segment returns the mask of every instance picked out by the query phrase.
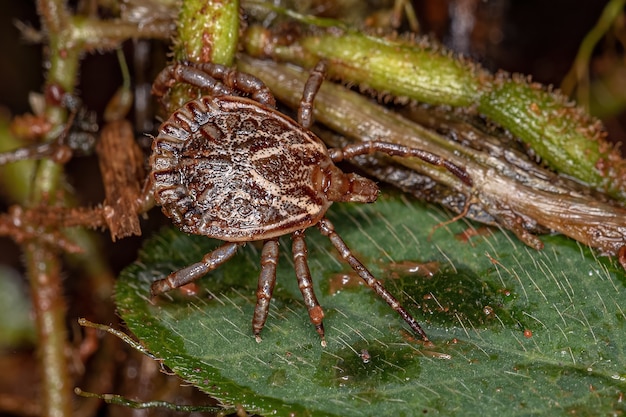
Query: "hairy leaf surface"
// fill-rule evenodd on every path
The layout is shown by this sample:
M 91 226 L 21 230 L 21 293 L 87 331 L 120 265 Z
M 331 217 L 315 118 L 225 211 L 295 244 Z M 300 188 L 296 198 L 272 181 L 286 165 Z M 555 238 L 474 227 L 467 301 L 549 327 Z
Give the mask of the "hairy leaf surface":
M 544 237 L 545 249 L 537 252 L 524 246 L 509 234 L 460 221 L 446 225 L 449 215 L 431 207 L 395 196 L 383 198 L 373 205 L 335 204 L 327 214 L 352 250 L 422 324 L 435 346 L 427 347 L 415 340 L 402 320 L 355 277 L 349 267 L 342 262 L 328 240 L 313 229 L 308 230 L 309 260 L 318 298 L 326 313 L 325 322 L 328 346 L 324 349 L 308 317 L 295 281 L 289 238 L 282 239 L 277 284 L 262 342 L 255 342 L 251 329 L 260 254 L 259 244 L 249 244 L 231 261 L 199 281 L 200 291 L 192 297 L 177 291 L 150 301 L 149 283 L 197 260 L 220 243 L 203 237 L 186 235 L 167 229 L 149 241 L 137 262 L 123 272 L 116 289 L 118 309 L 131 331 L 174 372 L 227 404 L 242 404 L 247 410 L 267 415 L 430 415 L 439 411 L 445 415 L 570 415 L 593 415 L 625 412 L 622 396 L 626 388 L 625 274 L 618 264 L 560 236 Z

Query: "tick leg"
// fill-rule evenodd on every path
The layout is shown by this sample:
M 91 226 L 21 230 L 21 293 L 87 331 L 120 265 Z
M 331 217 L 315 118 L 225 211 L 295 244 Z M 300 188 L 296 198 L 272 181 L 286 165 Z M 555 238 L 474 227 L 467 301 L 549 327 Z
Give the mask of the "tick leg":
M 313 125 L 313 108 L 314 100 L 324 80 L 327 67 L 325 61 L 320 61 L 313 69 L 311 72 L 303 90 L 303 94 L 298 111 L 298 123 L 308 129 Z
M 192 282 L 218 267 L 227 261 L 235 255 L 238 248 L 243 245 L 242 243 L 228 242 L 205 255 L 201 261 L 169 274 L 166 278 L 158 280 L 152 283 L 151 288 L 151 295 L 154 296 L 164 293 Z
M 407 312 L 393 295 L 386 290 L 380 281 L 376 279 L 358 259 L 353 255 L 351 251 L 339 235 L 335 232 L 334 227 L 328 219 L 323 218 L 317 225 L 322 234 L 328 237 L 341 256 L 375 293 L 379 295 L 392 309 L 398 313 L 417 335 L 419 335 L 424 342 L 429 342 L 427 335 L 416 320 Z
M 191 65 L 179 64 L 174 64 L 166 67 L 157 75 L 152 87 L 152 94 L 158 97 L 164 96 L 173 85 L 177 83 L 185 83 L 204 90 L 209 94 L 214 95 L 234 95 L 232 88 L 226 86 L 221 82 L 204 71 Z
M 293 239 L 292 249 L 295 271 L 299 287 L 301 292 L 311 320 L 321 338 L 321 345 L 325 347 L 326 345 L 323 321 L 324 313 L 315 295 L 311 276 L 307 261 L 307 256 L 308 252 L 306 244 L 303 230 L 292 233 L 292 241 Z
M 430 164 L 443 167 L 467 185 L 471 187 L 473 183 L 470 176 L 464 168 L 440 156 L 424 150 L 388 142 L 370 141 L 348 145 L 342 148 L 337 148 L 329 149 L 329 153 L 333 162 L 338 162 L 344 159 L 349 159 L 356 156 L 372 154 L 376 152 L 384 153 L 391 156 L 410 157 L 416 157 Z
M 249 95 L 254 100 L 274 108 L 276 107 L 275 99 L 269 88 L 258 78 L 248 73 L 240 72 L 233 68 L 213 63 L 193 63 L 192 65 L 215 78 L 221 80 L 226 86 Z
M 158 74 L 153 84 L 152 93 L 158 97 L 164 96 L 175 83 L 185 83 L 204 90 L 211 95 L 237 95 L 238 91 L 248 94 L 255 100 L 268 106 L 275 107 L 275 100 L 269 88 L 259 79 L 249 74 L 240 72 L 226 66 L 212 63 L 180 63 L 167 66 Z
M 138 213 L 145 213 L 155 206 L 154 191 L 153 175 L 148 175 L 148 177 L 144 183 L 142 190 L 135 203 Z
M 258 281 L 258 285 L 256 295 L 257 299 L 252 322 L 252 328 L 257 342 L 261 342 L 260 334 L 264 326 L 268 316 L 270 303 L 276 281 L 276 270 L 279 254 L 277 238 L 265 242 L 262 250 L 261 259 L 261 270 Z

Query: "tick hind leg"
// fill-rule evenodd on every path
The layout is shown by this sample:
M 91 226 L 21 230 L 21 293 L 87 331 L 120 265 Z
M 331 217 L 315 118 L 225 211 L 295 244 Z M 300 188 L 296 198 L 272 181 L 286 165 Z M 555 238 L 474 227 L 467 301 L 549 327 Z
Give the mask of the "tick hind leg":
M 256 297 L 257 298 L 252 322 L 252 328 L 257 342 L 261 342 L 260 334 L 266 322 L 269 312 L 269 307 L 276 281 L 276 270 L 279 254 L 277 238 L 265 242 L 262 250 L 261 259 L 261 271 L 259 276 Z
M 374 277 L 360 261 L 356 258 L 340 236 L 335 232 L 334 227 L 328 219 L 324 218 L 317 225 L 322 234 L 328 237 L 341 256 L 375 293 L 381 297 L 393 310 L 397 312 L 416 334 L 425 342 L 429 342 L 427 335 L 416 320 L 409 314 L 394 296 L 385 289 L 381 282 Z
M 226 262 L 234 256 L 237 250 L 243 243 L 228 242 L 217 248 L 204 256 L 202 261 L 196 263 L 169 274 L 166 278 L 158 280 L 152 283 L 151 288 L 151 292 L 152 296 L 159 295 L 192 282 L 203 276 Z
M 294 267 L 299 287 L 309 314 L 310 320 L 312 322 L 321 338 L 321 342 L 322 346 L 326 347 L 325 335 L 323 323 L 324 313 L 314 293 L 312 279 L 307 261 L 308 252 L 306 244 L 303 230 L 292 233 L 292 251 L 294 263 Z

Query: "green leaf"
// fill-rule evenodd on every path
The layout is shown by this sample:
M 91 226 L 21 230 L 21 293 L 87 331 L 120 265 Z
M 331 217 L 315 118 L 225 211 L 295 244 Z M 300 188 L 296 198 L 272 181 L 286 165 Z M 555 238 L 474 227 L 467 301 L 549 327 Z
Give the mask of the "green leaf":
M 431 415 L 437 411 L 445 415 L 602 415 L 626 412 L 622 398 L 626 388 L 625 273 L 613 259 L 600 257 L 575 242 L 559 236 L 545 237 L 544 251 L 528 249 L 509 234 L 459 221 L 436 228 L 450 217 L 437 209 L 398 197 L 383 197 L 373 205 L 335 204 L 327 214 L 340 234 L 363 262 L 422 324 L 436 346 L 427 348 L 415 340 L 402 320 L 366 287 L 354 285 L 350 268 L 342 262 L 328 240 L 312 229 L 308 232 L 309 260 L 318 297 L 326 313 L 325 323 L 328 346 L 323 348 L 303 306 L 292 267 L 289 238 L 282 239 L 277 285 L 262 343 L 256 343 L 251 330 L 260 252 L 258 244 L 249 244 L 232 260 L 199 282 L 201 290 L 195 297 L 175 291 L 151 303 L 149 295 L 150 282 L 197 260 L 220 243 L 200 236 L 186 236 L 168 228 L 147 243 L 138 261 L 123 272 L 117 286 L 117 305 L 130 330 L 174 372 L 227 404 L 242 404 L 247 410 L 263 414 L 290 415 Z

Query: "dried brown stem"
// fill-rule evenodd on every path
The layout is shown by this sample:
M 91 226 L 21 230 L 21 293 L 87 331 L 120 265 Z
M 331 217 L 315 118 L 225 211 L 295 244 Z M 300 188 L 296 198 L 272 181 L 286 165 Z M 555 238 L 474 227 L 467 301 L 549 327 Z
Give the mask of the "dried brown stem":
M 137 198 L 140 194 L 141 182 L 145 176 L 143 168 L 143 155 L 135 141 L 133 131 L 128 121 L 123 120 L 108 123 L 102 130 L 100 140 L 97 146 L 97 151 L 106 194 L 104 215 L 113 241 L 119 238 L 135 235 L 141 235 L 141 231 L 137 211 Z

